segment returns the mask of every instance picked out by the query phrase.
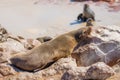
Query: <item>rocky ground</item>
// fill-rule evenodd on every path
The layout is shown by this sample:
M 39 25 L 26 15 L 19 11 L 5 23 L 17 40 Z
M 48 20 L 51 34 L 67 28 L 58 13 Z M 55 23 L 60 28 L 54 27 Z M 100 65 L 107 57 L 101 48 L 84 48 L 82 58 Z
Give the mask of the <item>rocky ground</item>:
M 83 2 L 79 3 L 77 2 L 73 2 L 73 3 L 68 0 L 59 0 L 61 1 L 55 0 L 17 0 L 19 1 L 13 0 L 1 0 L 0 7 L 1 12 L 0 15 L 0 21 L 3 26 L 0 27 L 0 80 L 90 80 L 94 79 L 107 80 L 119 80 L 120 78 L 120 25 L 119 21 L 120 17 L 119 7 L 119 3 L 109 4 L 105 2 L 98 2 L 94 3 L 90 1 L 91 2 Z M 81 11 L 82 13 L 82 8 L 84 3 L 88 3 L 90 4 L 92 9 L 95 10 L 96 14 L 96 21 L 93 26 L 91 36 L 86 40 L 78 44 L 74 50 L 69 57 L 60 59 L 47 68 L 33 72 L 24 71 L 12 65 L 9 59 L 13 56 L 20 52 L 25 52 L 30 50 L 42 44 L 40 41 L 36 40 L 36 37 L 45 36 L 50 36 L 54 38 L 55 37 L 71 30 L 77 29 L 81 27 L 85 27 L 85 23 L 80 23 L 76 22 L 76 17 Z M 21 36 L 18 35 L 23 35 Z
M 73 57 L 63 58 L 59 59 L 58 61 L 54 63 L 49 67 L 42 70 L 40 70 L 33 72 L 24 71 L 20 69 L 13 66 L 9 60 L 11 57 L 15 55 L 19 52 L 25 52 L 30 50 L 35 47 L 36 47 L 42 43 L 37 40 L 31 39 L 24 39 L 23 37 L 19 36 L 14 36 L 11 34 L 6 33 L 6 35 L 4 34 L 5 36 L 1 37 L 0 50 L 0 80 L 82 80 L 87 79 L 112 80 L 119 80 L 120 74 L 120 67 L 119 63 L 120 57 L 120 45 L 119 47 L 120 41 L 120 31 L 119 26 L 93 26 L 92 29 L 93 30 L 90 37 L 88 38 L 91 38 L 87 40 L 78 44 L 78 47 L 73 51 L 72 56 Z M 3 32 L 2 33 L 3 28 L 2 27 L 1 32 L 2 34 Z M 7 35 L 9 37 L 4 37 Z

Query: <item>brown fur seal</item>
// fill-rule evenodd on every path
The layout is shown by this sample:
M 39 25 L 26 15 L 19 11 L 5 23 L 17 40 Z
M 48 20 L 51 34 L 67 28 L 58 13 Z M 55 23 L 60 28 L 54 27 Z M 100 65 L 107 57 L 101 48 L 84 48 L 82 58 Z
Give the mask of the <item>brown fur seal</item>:
M 91 10 L 89 5 L 88 4 L 84 4 L 83 13 L 83 15 L 86 20 L 85 21 L 89 18 L 92 18 L 95 22 L 95 14 L 93 10 Z
M 89 20 L 89 18 L 93 19 L 94 22 L 95 20 L 95 14 L 93 10 L 91 9 L 90 8 L 88 4 L 84 4 L 83 13 L 80 13 L 77 18 L 77 20 L 82 20 L 80 21 L 86 22 L 88 18 Z
M 83 35 L 84 36 L 86 36 L 91 33 L 89 31 L 90 28 L 86 27 L 84 28 L 83 28 L 69 32 L 59 36 L 56 38 L 48 42 L 44 43 L 39 46 L 34 48 L 26 53 L 27 54 L 23 54 L 17 55 L 15 56 L 10 59 L 12 64 L 24 70 L 31 71 L 33 71 L 37 69 L 42 69 L 49 63 L 57 60 L 63 57 L 68 57 L 66 56 L 70 55 L 74 48 L 77 44 L 77 43 L 81 41 L 81 39 L 84 39 Z

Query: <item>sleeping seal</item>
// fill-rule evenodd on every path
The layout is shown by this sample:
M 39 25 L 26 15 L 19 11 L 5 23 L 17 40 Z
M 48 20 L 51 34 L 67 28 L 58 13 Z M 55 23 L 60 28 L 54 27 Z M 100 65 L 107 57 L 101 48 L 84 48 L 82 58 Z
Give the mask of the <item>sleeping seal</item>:
M 74 48 L 77 44 L 79 42 L 83 39 L 84 39 L 84 37 L 90 34 L 90 29 L 89 27 L 86 27 L 76 30 L 63 34 L 48 42 L 44 43 L 37 47 L 36 47 L 29 51 L 24 54 L 21 54 L 21 53 L 17 55 L 16 55 L 10 59 L 11 63 L 17 67 L 22 69 L 25 70 L 29 71 L 33 71 L 37 69 L 43 69 L 47 64 L 55 61 L 61 58 L 69 56 L 72 52 Z

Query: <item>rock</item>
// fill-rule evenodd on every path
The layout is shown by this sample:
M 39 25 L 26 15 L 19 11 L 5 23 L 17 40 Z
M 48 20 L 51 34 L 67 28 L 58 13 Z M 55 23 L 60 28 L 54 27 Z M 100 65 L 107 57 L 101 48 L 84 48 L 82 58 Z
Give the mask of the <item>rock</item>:
M 7 42 L 0 43 L 0 63 L 6 62 L 9 61 L 9 57 L 10 59 L 12 55 L 20 52 L 25 52 L 26 50 L 23 45 L 23 44 L 20 43 L 20 42 L 10 39 L 12 40 L 5 41 Z
M 10 38 L 11 41 L 11 39 L 17 41 L 23 45 L 24 47 L 25 48 L 29 50 L 41 44 L 38 40 L 34 39 L 26 39 L 21 36 L 9 35 L 8 42 Z
M 77 67 L 76 69 L 72 70 L 70 70 L 63 74 L 65 75 L 62 76 L 62 80 L 90 80 L 88 79 L 92 80 L 90 79 L 95 80 L 104 80 L 115 74 L 114 70 L 110 67 L 106 65 L 106 64 L 102 62 L 99 62 L 97 63 L 87 67 Z
M 113 41 L 108 41 L 110 42 L 103 42 L 97 45 L 92 43 L 90 44 L 88 44 L 82 47 L 78 47 L 80 48 L 78 49 L 72 53 L 72 57 L 76 59 L 77 60 L 77 64 L 83 66 L 88 66 L 94 63 L 101 61 L 106 63 L 112 66 L 113 65 L 117 63 L 117 61 L 120 57 L 119 55 L 120 55 L 119 51 L 120 47 L 118 47 L 119 43 L 118 45 L 117 43 Z
M 1 46 L 0 48 L 0 52 L 3 52 L 4 50 Z
M 118 30 L 115 30 L 116 28 L 112 29 L 114 28 L 108 27 L 110 28 L 104 27 L 100 27 L 96 29 L 94 29 L 93 33 L 92 31 L 91 40 L 90 38 L 86 44 L 85 44 L 81 46 L 81 44 L 83 44 L 83 42 L 80 43 L 78 48 L 73 51 L 72 56 L 72 57 L 76 59 L 78 67 L 79 66 L 88 66 L 100 61 L 104 62 L 109 65 L 112 66 L 116 64 L 117 64 L 117 62 L 120 58 L 120 45 L 119 47 L 120 41 L 120 34 Z M 118 28 L 120 27 L 116 27 Z M 105 36 L 106 35 L 108 36 Z
M 2 78 L 4 80 L 37 80 L 39 79 L 35 77 L 34 78 L 33 73 L 27 72 L 20 72 L 14 75 L 7 76 Z M 39 76 L 38 75 L 38 77 L 39 77 Z
M 7 61 L 7 59 L 11 56 L 9 54 L 5 53 L 0 53 L 0 63 L 8 62 Z
M 15 53 L 21 52 L 24 51 L 22 52 L 26 51 L 26 50 L 23 45 L 19 42 L 14 40 L 9 40 L 9 41 L 2 43 L 0 43 L 0 47 L 3 48 L 3 52 L 6 52 Z
M 15 72 L 9 65 L 1 64 L 0 65 L 0 74 L 3 76 L 14 75 L 15 73 Z
M 0 25 L 0 42 L 4 42 L 7 41 L 8 35 L 8 33 L 6 29 Z
M 116 73 L 120 73 L 120 62 L 117 63 L 119 64 L 117 64 L 112 67 Z
M 35 74 L 37 75 L 41 75 L 43 76 L 39 79 L 50 80 L 60 80 L 62 75 L 63 75 L 63 73 L 69 70 L 71 70 L 77 67 L 75 60 L 76 59 L 70 58 L 62 58 L 60 59 L 56 62 L 53 64 L 51 64 L 53 65 L 45 69 L 40 72 L 36 72 Z
M 42 74 L 47 76 L 48 75 L 52 75 L 52 76 L 56 74 L 62 74 L 68 70 L 73 69 L 76 67 L 77 67 L 75 60 L 72 58 L 62 58 L 60 59 L 51 66 L 48 68 L 44 70 L 43 70 Z
M 107 79 L 105 80 L 119 80 L 120 78 L 120 73 L 118 73 L 114 75 Z
M 45 42 L 52 40 L 52 38 L 48 36 L 43 36 L 45 37 L 41 37 L 35 38 L 42 43 Z
M 110 67 L 104 63 L 102 62 L 98 62 L 98 63 L 91 65 L 89 69 L 87 71 L 86 75 L 88 79 L 95 79 L 104 80 L 111 76 L 115 74 L 114 70 Z
M 20 36 L 10 35 L 9 36 L 8 41 L 12 39 L 12 40 L 17 41 L 23 45 L 24 47 L 25 48 L 29 50 L 35 47 L 40 45 L 41 44 L 38 40 L 34 39 L 26 39 Z
M 41 45 L 40 44 L 42 43 L 35 39 L 27 39 L 28 44 L 29 44 L 34 47 L 31 48 Z
M 35 47 L 40 45 L 41 44 L 38 40 L 32 39 L 21 39 L 20 41 L 24 46 L 25 48 L 29 50 Z
M 3 80 L 1 78 L 3 77 L 1 73 L 0 75 L 0 80 Z
M 20 36 L 16 36 L 11 34 L 8 34 L 6 30 L 6 32 L 4 31 L 5 29 L 4 28 L 0 28 L 0 32 L 3 36 L 3 33 L 8 35 L 7 39 L 5 40 L 7 41 L 2 41 L 4 42 L 0 43 L 0 63 L 7 62 L 12 55 L 13 54 L 19 53 L 20 52 L 24 52 L 33 48 L 41 44 L 38 40 L 32 39 L 24 39 L 24 38 Z
M 20 39 L 26 39 L 21 36 L 17 36 L 19 40 Z

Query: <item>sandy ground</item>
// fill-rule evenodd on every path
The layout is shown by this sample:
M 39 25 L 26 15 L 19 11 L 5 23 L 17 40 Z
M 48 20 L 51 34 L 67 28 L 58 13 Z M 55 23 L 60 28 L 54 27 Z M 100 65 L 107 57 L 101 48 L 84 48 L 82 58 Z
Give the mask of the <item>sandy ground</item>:
M 76 18 L 78 14 L 82 12 L 83 6 L 84 3 L 88 3 L 88 2 L 74 3 L 70 3 L 64 4 L 66 3 L 59 3 L 61 4 L 56 3 L 52 4 L 52 3 L 47 3 L 43 0 L 43 2 L 38 2 L 41 0 L 0 0 L 0 24 L 8 30 L 9 32 L 14 34 L 23 36 L 27 38 L 35 38 L 39 36 L 51 36 L 53 37 L 71 30 L 76 29 L 81 27 L 81 24 L 76 21 Z M 95 12 L 96 14 L 96 24 L 99 25 L 116 25 L 120 26 L 120 11 L 113 11 L 113 10 L 109 8 L 107 3 L 102 3 L 102 4 L 98 2 L 96 3 L 89 2 L 90 6 Z M 49 0 L 47 1 L 49 2 Z

